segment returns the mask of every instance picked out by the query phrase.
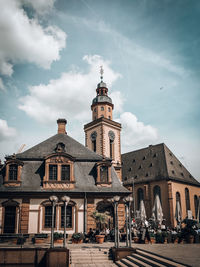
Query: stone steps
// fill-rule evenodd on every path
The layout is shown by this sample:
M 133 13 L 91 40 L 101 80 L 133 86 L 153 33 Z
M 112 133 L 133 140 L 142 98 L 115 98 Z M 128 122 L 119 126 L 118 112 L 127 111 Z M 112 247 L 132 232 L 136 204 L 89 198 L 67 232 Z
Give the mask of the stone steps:
M 71 249 L 70 252 L 70 259 L 71 267 L 98 267 L 113 267 L 117 265 L 114 262 L 113 264 L 112 258 L 110 254 L 109 249 L 104 249 L 96 248 L 98 249 L 90 248 L 92 249 L 86 248 L 87 249 L 82 248 L 80 249 Z
M 120 267 L 139 267 L 137 266 L 144 267 L 168 267 L 184 267 L 189 266 L 174 261 L 168 258 L 164 257 L 161 256 L 154 253 L 149 252 L 142 249 L 136 249 L 136 253 L 134 253 L 130 256 L 128 256 L 116 262 L 116 265 Z

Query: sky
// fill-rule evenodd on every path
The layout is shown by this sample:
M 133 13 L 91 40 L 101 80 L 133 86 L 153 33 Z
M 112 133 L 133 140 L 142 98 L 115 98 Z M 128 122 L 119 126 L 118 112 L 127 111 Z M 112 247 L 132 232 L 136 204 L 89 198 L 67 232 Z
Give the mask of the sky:
M 104 68 L 103 80 L 107 85 L 114 104 L 114 120 L 122 123 L 121 141 L 122 153 L 142 148 L 152 144 L 165 143 L 197 180 L 200 181 L 200 125 L 199 121 L 200 111 L 200 1 L 194 0 L 69 0 L 0 0 L 0 158 L 3 162 L 5 156 L 18 152 L 23 144 L 25 150 L 57 133 L 56 119 L 61 118 L 67 118 L 67 133 L 75 139 L 84 144 L 84 135 L 83 126 L 92 120 L 91 106 L 92 100 L 96 94 L 96 87 L 100 80 L 100 65 Z

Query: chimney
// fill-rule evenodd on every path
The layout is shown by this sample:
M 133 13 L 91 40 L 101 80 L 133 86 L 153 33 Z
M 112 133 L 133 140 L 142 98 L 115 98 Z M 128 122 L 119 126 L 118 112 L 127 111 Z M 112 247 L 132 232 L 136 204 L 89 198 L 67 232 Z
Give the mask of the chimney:
M 57 120 L 58 128 L 58 134 L 66 134 L 66 128 L 67 120 L 65 119 L 59 119 Z

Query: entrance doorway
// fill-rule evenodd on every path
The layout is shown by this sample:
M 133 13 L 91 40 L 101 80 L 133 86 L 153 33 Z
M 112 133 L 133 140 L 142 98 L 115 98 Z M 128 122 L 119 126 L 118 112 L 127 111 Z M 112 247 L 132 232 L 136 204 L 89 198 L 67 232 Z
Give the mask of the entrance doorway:
M 110 229 L 110 230 L 114 228 L 114 224 L 113 220 L 114 216 L 114 211 L 113 207 L 111 203 L 107 201 L 100 201 L 97 205 L 96 210 L 100 213 L 104 213 L 106 214 L 108 219 L 106 227 Z
M 15 233 L 16 219 L 16 206 L 5 206 L 4 221 L 4 233 Z

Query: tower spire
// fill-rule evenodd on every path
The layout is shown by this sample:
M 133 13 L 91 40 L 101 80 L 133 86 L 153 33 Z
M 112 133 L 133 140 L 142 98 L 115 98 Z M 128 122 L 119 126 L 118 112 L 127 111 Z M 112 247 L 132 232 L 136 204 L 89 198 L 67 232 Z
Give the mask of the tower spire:
M 103 81 L 103 74 L 104 72 L 102 64 L 100 67 L 100 72 L 101 76 L 100 77 L 102 83 Z

